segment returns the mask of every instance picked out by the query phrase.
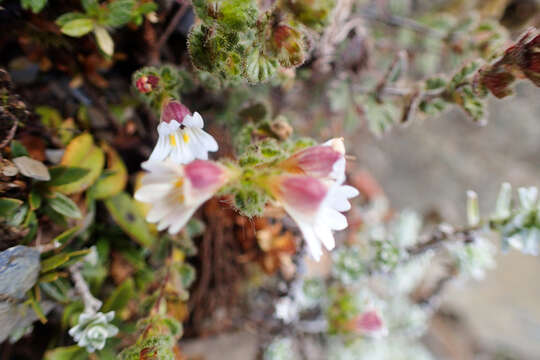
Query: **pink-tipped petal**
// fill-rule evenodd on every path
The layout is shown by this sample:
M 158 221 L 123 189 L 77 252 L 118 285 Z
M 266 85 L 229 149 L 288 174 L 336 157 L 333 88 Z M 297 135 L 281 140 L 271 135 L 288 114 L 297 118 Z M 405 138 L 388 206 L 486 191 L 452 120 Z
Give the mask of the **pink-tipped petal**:
M 168 123 L 174 120 L 181 124 L 186 116 L 191 114 L 188 108 L 179 102 L 180 101 L 173 100 L 166 103 L 162 108 L 161 121 Z

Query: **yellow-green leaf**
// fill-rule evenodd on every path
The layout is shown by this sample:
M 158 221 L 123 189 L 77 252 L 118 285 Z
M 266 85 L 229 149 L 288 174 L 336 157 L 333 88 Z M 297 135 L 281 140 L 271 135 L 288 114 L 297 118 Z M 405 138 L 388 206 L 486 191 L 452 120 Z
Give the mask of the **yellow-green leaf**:
M 151 233 L 147 224 L 131 196 L 124 192 L 120 192 L 120 193 L 112 197 L 106 199 L 104 202 L 112 217 L 115 221 L 124 231 L 128 235 L 135 241 L 144 246 L 150 246 L 155 240 L 155 236 Z
M 54 238 L 53 242 L 57 242 L 60 244 L 64 244 L 68 241 L 78 232 L 80 228 L 77 226 L 75 227 L 74 227 L 65 231 L 56 237 Z
M 76 345 L 66 347 L 60 347 L 47 351 L 44 356 L 44 360 L 79 360 L 86 359 L 88 356 L 86 350 Z
M 65 166 L 85 168 L 89 170 L 88 174 L 78 180 L 71 183 L 53 187 L 53 190 L 66 194 L 70 194 L 80 192 L 85 190 L 95 182 L 101 173 L 103 168 L 105 159 L 103 151 L 99 147 L 95 146 L 92 138 L 90 134 L 86 133 L 75 137 L 68 145 L 62 158 L 61 165 Z
M 107 156 L 107 168 L 112 174 L 106 177 L 102 177 L 96 181 L 91 190 L 92 197 L 96 199 L 103 199 L 117 194 L 124 189 L 127 182 L 127 169 L 121 158 L 116 151 L 112 147 L 103 142 L 102 147 Z
M 38 282 L 42 283 L 46 283 L 56 281 L 58 278 L 67 276 L 65 272 L 50 272 L 52 273 L 47 273 L 39 277 Z
M 94 27 L 94 20 L 89 18 L 80 18 L 69 21 L 64 25 L 61 28 L 62 33 L 71 36 L 76 37 L 80 37 L 90 32 Z

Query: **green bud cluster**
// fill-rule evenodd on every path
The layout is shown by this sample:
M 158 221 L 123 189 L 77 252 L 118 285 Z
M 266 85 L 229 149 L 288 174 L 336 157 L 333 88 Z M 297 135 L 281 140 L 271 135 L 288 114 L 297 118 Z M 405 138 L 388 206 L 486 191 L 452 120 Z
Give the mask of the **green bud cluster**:
M 260 83 L 273 78 L 281 67 L 292 68 L 300 65 L 306 60 L 307 46 L 305 35 L 306 27 L 315 30 L 322 30 L 323 25 L 328 22 L 329 14 L 334 6 L 334 1 L 322 0 L 298 2 L 278 2 L 270 10 L 262 11 L 255 0 L 197 0 L 192 3 L 196 13 L 201 22 L 191 30 L 188 45 L 193 64 L 197 69 L 211 73 L 226 81 Z
M 153 77 L 157 79 L 156 84 L 150 91 L 144 92 L 138 91 L 139 97 L 149 105 L 153 109 L 159 112 L 161 109 L 162 102 L 167 99 L 175 99 L 179 100 L 180 93 L 192 90 L 194 86 L 193 80 L 191 78 L 186 72 L 170 65 L 163 65 L 165 66 L 155 67 L 150 66 L 142 68 L 135 72 L 132 76 L 132 83 L 134 88 L 138 89 L 138 83 L 144 77 L 148 78 Z

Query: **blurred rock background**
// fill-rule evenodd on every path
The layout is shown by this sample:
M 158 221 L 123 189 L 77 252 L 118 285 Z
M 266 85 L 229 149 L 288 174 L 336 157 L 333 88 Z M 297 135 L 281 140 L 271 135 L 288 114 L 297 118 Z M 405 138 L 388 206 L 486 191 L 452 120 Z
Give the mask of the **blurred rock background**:
M 354 147 L 349 144 L 349 149 L 357 158 L 356 162 L 370 171 L 381 184 L 395 209 L 411 208 L 425 215 L 437 213 L 444 220 L 458 225 L 464 223 L 465 193 L 469 188 L 478 192 L 481 206 L 486 213 L 492 209 L 501 183 L 508 180 L 514 187 L 528 185 L 540 186 L 540 102 L 535 88 L 526 84 L 519 84 L 515 98 L 508 101 L 491 101 L 489 123 L 486 127 L 479 127 L 467 121 L 459 110 L 450 111 L 439 118 L 432 118 L 420 123 L 414 123 L 406 129 L 397 128 L 380 139 L 374 138 L 365 127 L 354 138 Z M 454 284 L 447 289 L 441 315 L 434 317 L 426 342 L 438 358 L 456 360 L 483 359 L 514 359 L 531 360 L 540 358 L 540 284 L 536 275 L 540 272 L 540 262 L 538 258 L 511 252 L 497 255 L 497 268 L 489 272 L 483 281 Z M 256 337 L 248 332 L 244 332 L 184 343 L 183 350 L 190 355 L 206 353 L 205 360 L 252 359 L 256 353 Z

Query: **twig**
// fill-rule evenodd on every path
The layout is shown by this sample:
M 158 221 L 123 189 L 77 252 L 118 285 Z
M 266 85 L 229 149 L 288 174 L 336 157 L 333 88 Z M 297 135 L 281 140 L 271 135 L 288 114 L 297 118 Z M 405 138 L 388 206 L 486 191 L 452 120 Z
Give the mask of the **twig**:
M 89 288 L 80 271 L 80 264 L 69 266 L 69 270 L 77 291 L 82 298 L 84 305 L 84 311 L 94 313 L 98 311 L 103 303 L 92 295 Z
M 16 118 L 10 114 L 14 119 L 14 122 L 8 133 L 6 138 L 0 143 L 0 149 L 8 145 L 10 141 L 14 138 L 16 131 L 16 130 L 18 126 L 18 122 Z
M 180 6 L 171 20 L 163 33 L 159 38 L 156 44 L 151 53 L 150 63 L 154 65 L 158 64 L 161 51 L 163 47 L 174 30 L 188 9 L 189 7 L 189 2 L 185 0 L 178 0 Z
M 367 11 L 360 13 L 359 16 L 368 20 L 376 21 L 390 26 L 399 27 L 403 27 L 408 28 L 421 34 L 431 36 L 441 39 L 447 38 L 447 34 L 420 23 L 412 19 L 402 17 L 390 14 L 382 15 L 372 10 L 367 10 Z

